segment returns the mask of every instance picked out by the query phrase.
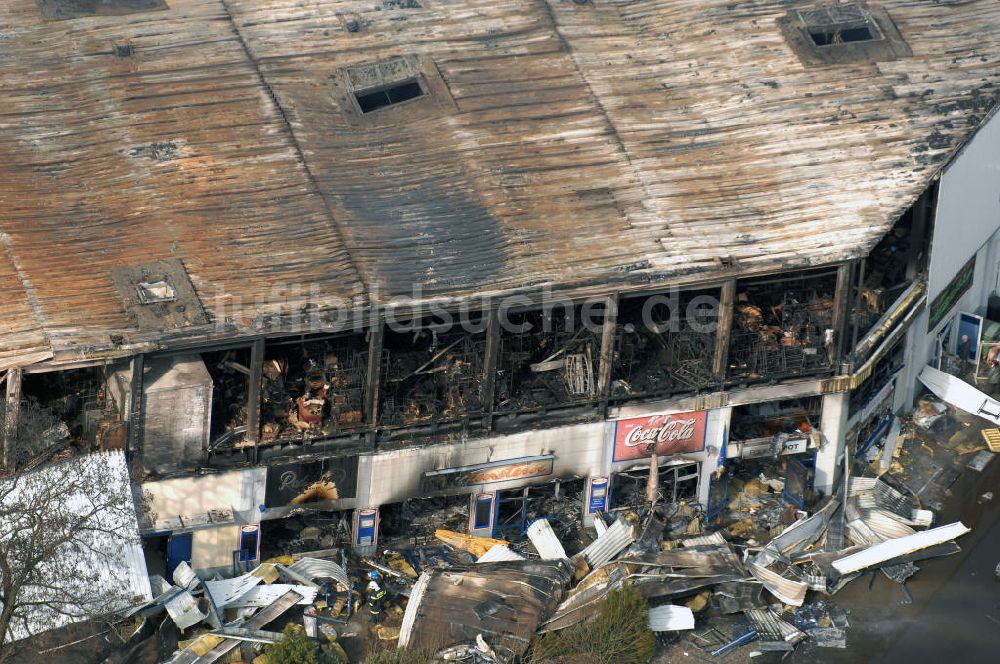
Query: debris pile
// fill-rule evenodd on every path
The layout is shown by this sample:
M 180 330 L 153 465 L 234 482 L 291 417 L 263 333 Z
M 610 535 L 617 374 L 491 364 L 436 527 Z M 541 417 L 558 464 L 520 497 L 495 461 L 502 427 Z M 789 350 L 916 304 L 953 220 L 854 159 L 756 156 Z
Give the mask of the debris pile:
M 173 584 L 153 576 L 154 600 L 133 613 L 167 619 L 181 634 L 171 664 L 252 661 L 292 623 L 342 662 L 365 662 L 368 655 L 393 651 L 421 653 L 422 661 L 511 664 L 537 654 L 533 647 L 565 651 L 583 633 L 599 629 L 617 603 L 638 602 L 643 610 L 643 629 L 660 648 L 678 647 L 716 658 L 746 647 L 749 652 L 789 652 L 806 643 L 811 648 L 845 648 L 849 637 L 850 617 L 832 598 L 840 589 L 866 571 L 876 570 L 903 587 L 924 559 L 958 552 L 957 538 L 969 531 L 961 522 L 932 527 L 933 514 L 884 480 L 855 476 L 844 481 L 838 493 L 802 510 L 781 500 L 781 483 L 762 474 L 742 481 L 730 502 L 731 511 L 706 528 L 703 512 L 688 503 L 656 503 L 597 517 L 593 527 L 565 539 L 555 517 L 534 519 L 524 530 L 496 538 L 478 537 L 427 522 L 427 536 L 402 538 L 396 547 L 364 559 L 337 548 L 272 559 L 234 578 L 200 578 L 184 563 L 173 574 Z

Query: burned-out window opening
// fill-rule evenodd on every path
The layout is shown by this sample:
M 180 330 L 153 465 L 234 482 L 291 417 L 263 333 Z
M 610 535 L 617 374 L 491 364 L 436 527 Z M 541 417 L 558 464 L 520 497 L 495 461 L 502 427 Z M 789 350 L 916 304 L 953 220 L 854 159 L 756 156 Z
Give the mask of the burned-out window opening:
M 675 504 L 683 501 L 691 503 L 697 501 L 700 472 L 700 462 L 681 462 L 674 464 L 665 464 L 661 461 L 657 471 L 656 489 L 658 494 L 657 503 Z M 611 499 L 610 503 L 612 512 L 628 510 L 643 505 L 648 505 L 647 492 L 650 476 L 650 464 L 635 467 L 614 474 L 611 483 Z
M 395 105 L 421 97 L 426 93 L 423 86 L 418 78 L 412 78 L 391 85 L 373 90 L 355 92 L 355 97 L 362 113 L 370 113 L 386 107 Z
M 718 316 L 719 293 L 716 289 L 623 298 L 619 305 L 615 351 L 611 377 L 611 399 L 617 401 L 705 390 L 718 384 L 713 368 Z
M 369 422 L 364 409 L 368 369 L 369 344 L 365 334 L 350 333 L 340 335 L 307 337 L 266 343 L 262 370 L 260 443 L 267 444 L 277 442 L 324 438 L 365 430 Z
M 202 353 L 202 359 L 213 382 L 211 427 L 210 432 L 211 448 L 217 452 L 226 447 L 232 447 L 242 442 L 245 436 L 247 421 L 247 404 L 250 375 L 250 348 L 241 348 Z
M 387 546 L 400 545 L 419 546 L 436 544 L 441 542 L 434 537 L 434 530 L 441 528 L 464 533 L 468 528 L 470 499 L 467 494 L 456 495 L 409 499 L 403 502 L 384 505 L 380 506 L 380 541 Z
M 822 408 L 822 398 L 814 397 L 742 405 L 733 407 L 730 428 L 730 439 L 734 442 L 776 437 L 782 435 L 808 434 L 819 426 Z
M 855 287 L 852 293 L 852 331 L 855 326 L 858 341 L 864 337 L 916 279 L 926 274 L 933 217 L 936 202 L 937 184 L 932 184 L 924 194 L 900 217 L 859 266 L 855 279 Z
M 24 436 L 24 443 L 37 452 L 50 456 L 70 450 L 87 451 L 98 449 L 124 449 L 125 433 L 123 418 L 107 388 L 106 372 L 103 366 L 70 370 L 39 373 L 26 373 L 22 380 L 22 402 L 18 419 L 19 437 Z
M 737 382 L 757 382 L 829 372 L 835 360 L 834 299 L 836 288 L 836 272 L 827 272 L 793 277 L 750 280 L 738 283 L 729 351 L 729 378 Z
M 526 536 L 528 526 L 537 519 L 546 518 L 564 547 L 570 550 L 581 548 L 579 534 L 582 528 L 582 518 L 579 508 L 585 491 L 584 480 L 580 478 L 564 478 L 540 484 L 514 489 L 502 490 L 497 493 L 498 502 L 495 535 L 515 541 Z
M 388 326 L 384 332 L 379 427 L 407 426 L 432 422 L 455 421 L 467 415 L 482 412 L 483 368 L 486 342 L 485 323 L 479 315 L 450 319 L 430 317 Z
M 501 413 L 539 411 L 571 405 L 596 402 L 598 395 L 597 385 L 604 314 L 603 304 L 592 303 L 587 305 L 557 306 L 526 312 L 501 312 L 501 330 L 495 392 L 495 411 Z
M 285 555 L 305 554 L 335 548 L 345 548 L 350 546 L 352 541 L 351 534 L 352 511 L 335 511 L 312 512 L 287 518 L 261 521 L 260 542 L 261 559 Z

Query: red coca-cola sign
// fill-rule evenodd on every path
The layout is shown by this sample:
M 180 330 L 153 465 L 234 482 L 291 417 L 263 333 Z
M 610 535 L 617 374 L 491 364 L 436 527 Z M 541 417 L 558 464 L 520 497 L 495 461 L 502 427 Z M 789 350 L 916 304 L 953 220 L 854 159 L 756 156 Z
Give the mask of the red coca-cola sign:
M 707 410 L 694 412 L 618 420 L 616 426 L 613 461 L 624 461 L 648 457 L 654 454 L 661 455 L 703 451 L 705 442 Z

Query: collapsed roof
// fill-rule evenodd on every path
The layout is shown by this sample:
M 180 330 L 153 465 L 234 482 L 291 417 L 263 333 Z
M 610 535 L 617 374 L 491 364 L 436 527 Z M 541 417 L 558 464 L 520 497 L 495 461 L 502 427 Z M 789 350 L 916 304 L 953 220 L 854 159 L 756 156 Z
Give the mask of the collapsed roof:
M 1000 76 L 1000 5 L 991 1 L 917 3 L 899 0 L 808 11 L 816 2 L 640 0 L 439 3 L 432 0 L 319 1 L 255 0 L 10 0 L 4 20 L 3 112 L 0 231 L 0 368 L 28 364 L 53 351 L 57 361 L 109 353 L 124 355 L 172 335 L 267 329 L 271 312 L 361 311 L 399 296 L 454 300 L 546 286 L 569 290 L 616 282 L 616 288 L 692 281 L 826 263 L 866 254 L 993 108 Z M 146 326 L 134 303 L 112 273 L 172 261 L 179 263 L 210 320 Z

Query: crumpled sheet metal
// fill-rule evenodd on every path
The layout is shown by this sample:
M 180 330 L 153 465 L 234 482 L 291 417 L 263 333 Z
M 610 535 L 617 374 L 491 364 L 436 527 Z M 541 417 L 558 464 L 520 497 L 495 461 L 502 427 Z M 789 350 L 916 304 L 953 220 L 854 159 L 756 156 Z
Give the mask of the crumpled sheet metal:
M 538 627 L 558 606 L 569 583 L 572 571 L 568 561 L 530 561 L 476 564 L 464 569 L 435 570 L 422 575 L 413 588 L 405 613 L 399 636 L 399 647 L 436 647 L 471 642 L 479 635 L 501 656 L 511 658 L 523 655 Z
M 895 558 L 953 540 L 971 530 L 960 522 L 950 524 L 914 534 L 907 537 L 882 542 L 871 546 L 861 551 L 833 561 L 832 565 L 840 574 L 846 574 L 882 564 Z
M 307 557 L 303 557 L 287 568 L 307 578 L 312 581 L 319 578 L 330 578 L 334 580 L 343 587 L 347 588 L 351 588 L 351 581 L 346 571 L 338 564 L 332 561 L 317 558 Z
M 184 590 L 180 591 L 168 600 L 164 605 L 168 614 L 180 630 L 184 630 L 200 622 L 208 617 L 208 614 L 201 611 L 197 601 L 189 590 Z
M 808 587 L 808 583 L 788 579 L 773 571 L 756 563 L 752 562 L 748 564 L 748 569 L 753 576 L 764 584 L 765 588 L 784 603 L 794 606 L 801 606 L 804 602 Z
M 703 587 L 745 579 L 746 571 L 727 543 L 720 547 L 696 547 L 691 550 L 673 550 L 639 558 L 625 558 L 608 563 L 593 571 L 571 591 L 570 595 L 561 603 L 552 617 L 539 631 L 543 633 L 566 628 L 591 618 L 599 611 L 600 602 L 612 591 L 628 584 L 632 585 L 647 599 L 666 598 L 677 595 L 683 595 Z M 699 557 L 702 561 L 701 566 L 695 565 Z
M 619 518 L 601 535 L 577 555 L 582 557 L 587 563 L 591 569 L 595 569 L 612 560 L 623 550 L 635 541 L 635 527 L 623 518 Z
M 802 641 L 808 638 L 806 634 L 767 609 L 753 609 L 745 612 L 746 617 L 758 635 L 762 644 L 776 642 L 786 644 L 789 650 Z

